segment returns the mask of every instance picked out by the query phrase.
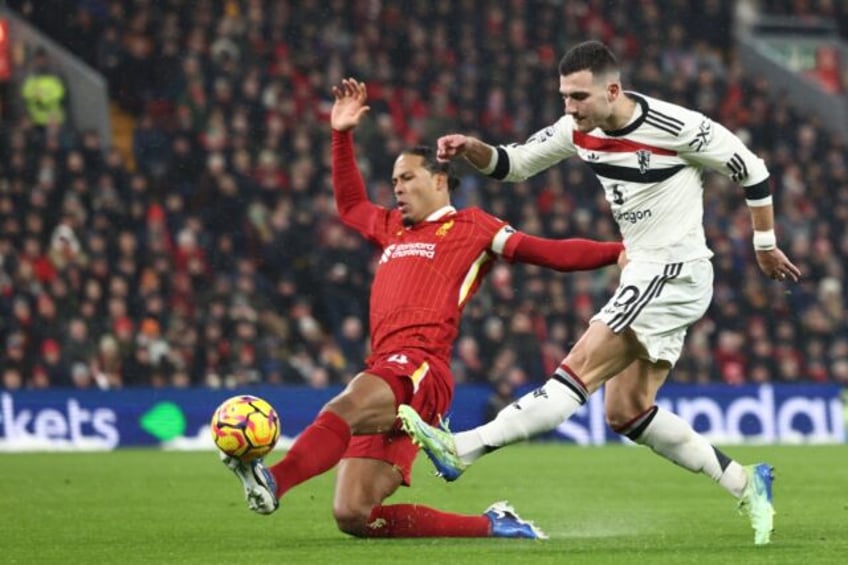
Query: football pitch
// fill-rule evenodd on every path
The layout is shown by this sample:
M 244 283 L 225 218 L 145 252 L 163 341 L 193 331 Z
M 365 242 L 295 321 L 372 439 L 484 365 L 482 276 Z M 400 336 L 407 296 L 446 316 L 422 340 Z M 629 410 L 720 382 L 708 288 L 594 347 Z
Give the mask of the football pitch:
M 365 540 L 349 538 L 336 530 L 331 511 L 334 470 L 297 487 L 282 500 L 280 509 L 272 516 L 258 516 L 247 511 L 237 480 L 218 462 L 215 453 L 131 450 L 106 453 L 2 454 L 0 562 L 7 563 L 173 563 L 398 564 L 533 563 L 652 564 L 656 563 L 787 564 L 844 563 L 848 552 L 848 446 L 808 447 L 731 447 L 725 451 L 744 462 L 768 461 L 775 465 L 776 530 L 770 546 L 754 547 L 753 533 L 745 517 L 736 514 L 734 500 L 707 478 L 684 471 L 639 447 L 580 448 L 561 444 L 536 443 L 510 447 L 482 459 L 457 482 L 449 484 L 432 477 L 429 462 L 422 456 L 416 465 L 413 488 L 403 489 L 389 502 L 416 502 L 455 512 L 479 513 L 496 500 L 508 499 L 525 518 L 533 520 L 550 535 L 551 540 L 451 539 Z

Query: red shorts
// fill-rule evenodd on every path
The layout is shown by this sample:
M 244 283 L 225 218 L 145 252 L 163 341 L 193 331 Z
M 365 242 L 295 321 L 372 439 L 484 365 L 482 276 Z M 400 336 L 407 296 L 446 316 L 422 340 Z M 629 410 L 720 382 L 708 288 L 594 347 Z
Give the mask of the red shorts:
M 431 424 L 438 424 L 440 417 L 444 416 L 453 399 L 454 384 L 449 365 L 442 359 L 414 349 L 407 349 L 372 359 L 363 372 L 377 376 L 386 381 L 395 393 L 396 405 L 407 404 L 413 407 L 423 420 Z M 385 461 L 394 466 L 402 475 L 404 485 L 410 486 L 412 466 L 419 449 L 400 428 L 400 423 L 396 422 L 394 427 L 387 433 L 352 437 L 343 458 L 367 458 Z

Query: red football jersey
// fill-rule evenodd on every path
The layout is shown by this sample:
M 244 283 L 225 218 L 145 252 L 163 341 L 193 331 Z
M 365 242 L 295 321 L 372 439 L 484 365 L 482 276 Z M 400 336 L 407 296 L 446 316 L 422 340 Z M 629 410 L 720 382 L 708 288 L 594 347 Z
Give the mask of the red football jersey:
M 335 201 L 342 221 L 379 246 L 382 253 L 373 283 L 370 304 L 370 320 L 373 357 L 408 348 L 418 348 L 448 360 L 464 306 L 477 290 L 483 278 L 499 255 L 511 261 L 515 259 L 564 271 L 590 269 L 615 263 L 622 249 L 621 243 L 604 243 L 587 240 L 548 240 L 518 232 L 501 220 L 477 208 L 458 210 L 448 206 L 431 214 L 426 220 L 410 227 L 403 225 L 400 211 L 377 206 L 368 199 L 364 181 L 356 165 L 351 132 L 332 131 L 333 168 L 332 172 Z
M 362 234 L 380 246 L 382 252 L 373 282 L 370 303 L 370 319 L 373 355 L 377 355 L 408 347 L 416 347 L 448 358 L 457 334 L 462 310 L 476 291 L 499 254 L 511 259 L 513 250 L 522 236 L 503 221 L 477 208 L 456 211 L 451 206 L 437 212 L 428 219 L 410 227 L 403 226 L 400 211 L 375 207 L 370 228 L 360 230 Z

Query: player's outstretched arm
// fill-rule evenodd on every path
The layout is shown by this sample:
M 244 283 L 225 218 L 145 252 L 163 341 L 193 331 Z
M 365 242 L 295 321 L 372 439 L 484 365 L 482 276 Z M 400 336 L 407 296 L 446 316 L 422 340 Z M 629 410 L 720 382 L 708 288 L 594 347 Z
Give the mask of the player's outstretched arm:
M 478 139 L 473 137 L 460 134 L 448 134 L 437 139 L 437 159 L 441 161 L 447 161 L 455 159 L 459 157 L 465 157 L 476 169 L 483 169 L 489 166 L 495 151 L 493 147 Z
M 620 242 L 602 242 L 588 239 L 574 238 L 557 240 L 522 234 L 512 255 L 513 261 L 537 265 L 565 272 L 595 269 L 620 262 L 624 252 L 624 245 Z
M 365 103 L 367 96 L 365 84 L 350 78 L 343 80 L 341 84 L 332 88 L 335 101 L 331 112 L 332 142 L 332 165 L 331 170 L 333 191 L 340 218 L 347 225 L 367 236 L 374 216 L 377 212 L 378 207 L 369 201 L 364 181 L 355 160 L 352 129 L 356 127 L 369 108 Z
M 800 269 L 790 261 L 777 245 L 773 219 L 773 206 L 769 204 L 764 206 L 750 207 L 754 234 L 754 239 L 753 243 L 757 262 L 760 268 L 765 275 L 777 281 L 791 280 L 797 282 L 801 275 Z
M 572 141 L 573 126 L 570 117 L 563 117 L 553 124 L 535 133 L 523 143 L 512 143 L 505 145 L 492 146 L 476 138 L 456 133 L 443 136 L 437 140 L 437 158 L 443 161 L 463 157 L 481 173 L 496 180 L 508 182 L 519 182 L 537 174 L 576 154 L 577 150 Z
M 702 117 L 701 121 L 693 120 L 687 133 L 679 137 L 686 145 L 679 149 L 684 157 L 707 168 L 716 170 L 744 187 L 746 201 L 751 214 L 757 263 L 766 276 L 779 281 L 791 280 L 797 281 L 802 273 L 778 247 L 774 230 L 774 213 L 768 181 L 769 173 L 763 160 L 755 155 L 738 137 L 721 124 Z

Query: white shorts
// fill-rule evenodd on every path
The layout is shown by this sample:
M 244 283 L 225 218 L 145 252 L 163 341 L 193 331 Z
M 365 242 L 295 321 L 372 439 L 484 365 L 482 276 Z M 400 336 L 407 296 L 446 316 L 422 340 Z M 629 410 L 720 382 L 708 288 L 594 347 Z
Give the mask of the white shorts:
M 629 262 L 621 273 L 619 287 L 608 303 L 592 318 L 591 322 L 602 321 L 616 334 L 627 329 L 631 330 L 645 350 L 645 357 L 652 362 L 662 360 L 674 365 L 681 353 L 687 328 L 702 317 L 711 302 L 713 290 L 713 268 L 709 259 L 702 259 L 687 262 L 666 264 L 642 262 Z

